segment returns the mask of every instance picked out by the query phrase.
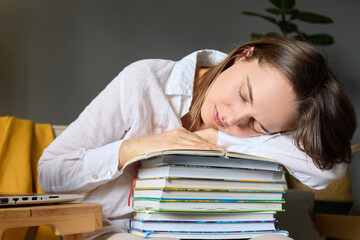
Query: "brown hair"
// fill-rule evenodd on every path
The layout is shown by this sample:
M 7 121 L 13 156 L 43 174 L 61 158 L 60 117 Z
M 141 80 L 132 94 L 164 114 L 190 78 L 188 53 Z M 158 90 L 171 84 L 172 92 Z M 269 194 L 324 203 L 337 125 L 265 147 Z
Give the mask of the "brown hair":
M 246 43 L 233 50 L 224 61 L 217 65 L 210 68 L 194 88 L 194 96 L 192 105 L 189 113 L 192 124 L 191 129 L 198 129 L 202 123 L 201 114 L 201 107 L 206 96 L 208 90 L 219 74 L 233 64 L 237 58 L 242 56 L 252 47 L 254 47 L 253 54 L 245 58 L 249 61 L 257 58 L 260 65 L 269 65 L 281 71 L 290 82 L 294 90 L 296 97 L 296 103 L 298 114 L 298 118 L 296 126 L 290 131 L 285 134 L 293 134 L 296 146 L 310 156 L 317 167 L 323 170 L 332 168 L 335 164 L 343 162 L 350 162 L 351 158 L 351 143 L 350 143 L 357 126 L 357 121 L 355 112 L 351 103 L 343 91 L 338 80 L 329 68 L 327 61 L 322 53 L 313 46 L 302 41 L 284 38 L 268 38 Z

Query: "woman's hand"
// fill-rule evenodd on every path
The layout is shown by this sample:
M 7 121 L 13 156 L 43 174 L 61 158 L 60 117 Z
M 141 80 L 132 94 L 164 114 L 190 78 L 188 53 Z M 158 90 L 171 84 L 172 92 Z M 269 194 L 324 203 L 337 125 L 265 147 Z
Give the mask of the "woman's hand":
M 206 139 L 209 142 L 213 144 L 217 144 L 218 136 L 218 130 L 212 128 L 208 128 L 203 130 L 195 131 L 194 133 L 202 138 Z
M 193 133 L 189 131 L 184 128 L 180 128 L 155 135 L 148 136 L 128 139 L 123 142 L 119 150 L 119 163 L 118 168 L 121 169 L 124 164 L 133 158 L 137 156 L 142 154 L 156 151 L 176 149 L 192 149 L 215 150 L 224 150 L 223 148 L 216 146 L 217 136 L 217 130 L 203 130 Z

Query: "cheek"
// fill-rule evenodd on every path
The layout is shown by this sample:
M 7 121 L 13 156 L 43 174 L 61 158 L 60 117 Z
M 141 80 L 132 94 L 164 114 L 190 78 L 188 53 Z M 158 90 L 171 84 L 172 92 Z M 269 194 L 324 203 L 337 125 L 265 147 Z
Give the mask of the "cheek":
M 226 82 L 221 83 L 219 82 L 218 84 L 214 84 L 212 88 L 210 90 L 208 94 L 208 97 L 210 101 L 217 105 L 221 104 L 225 104 L 228 105 L 234 103 L 239 100 L 238 99 L 238 88 L 232 84 L 224 83 Z
M 204 124 L 208 125 L 209 124 L 210 116 L 210 110 L 211 106 L 207 98 L 205 98 L 205 99 L 202 106 L 201 107 L 200 115 L 202 120 Z

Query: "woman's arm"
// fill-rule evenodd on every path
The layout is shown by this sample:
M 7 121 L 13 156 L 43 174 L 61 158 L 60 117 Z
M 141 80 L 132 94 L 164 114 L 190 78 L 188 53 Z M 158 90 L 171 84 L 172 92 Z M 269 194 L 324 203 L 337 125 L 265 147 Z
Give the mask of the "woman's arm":
M 203 149 L 222 149 L 196 135 L 182 128 L 169 131 L 170 129 L 179 127 L 181 120 L 175 118 L 165 126 L 169 129 L 162 133 L 154 135 L 154 126 L 150 123 L 157 120 L 152 115 L 148 116 L 144 109 L 144 102 L 148 103 L 149 99 L 143 99 L 141 94 L 133 94 L 139 92 L 137 88 L 141 80 L 135 82 L 136 78 L 131 75 L 131 84 L 126 84 L 124 74 L 129 72 L 124 70 L 91 102 L 74 122 L 44 150 L 43 154 L 38 164 L 39 181 L 43 190 L 49 192 L 87 192 L 121 176 L 123 172 L 122 166 L 130 159 L 141 154 L 159 150 L 192 148 Z M 135 126 L 136 121 L 140 122 Z
M 328 186 L 333 181 L 343 176 L 346 170 L 346 164 L 339 164 L 330 170 L 323 171 L 316 167 L 311 158 L 304 152 L 297 149 L 293 142 L 292 136 L 278 134 L 273 136 L 265 136 L 246 138 L 235 137 L 213 129 L 205 129 L 195 133 L 213 143 L 217 143 L 218 146 L 225 148 L 229 151 L 240 152 L 259 156 L 269 158 L 276 160 L 291 170 L 291 174 L 303 183 L 311 188 L 318 189 L 322 189 Z
M 120 98 L 122 89 L 121 84 L 121 73 L 91 102 L 73 123 L 44 150 L 43 154 L 38 163 L 39 181 L 40 185 L 45 192 L 87 192 L 99 186 L 120 176 L 122 174 L 118 170 L 118 151 L 123 140 L 121 140 L 127 129 L 127 119 L 125 119 L 126 114 L 123 107 L 125 101 Z
M 307 154 L 296 147 L 291 136 L 278 134 L 274 135 L 267 135 L 250 138 L 241 138 L 228 135 L 219 131 L 217 145 L 225 148 L 230 151 L 241 152 L 273 159 L 277 161 L 291 170 L 291 174 L 300 181 L 311 188 L 319 190 L 325 188 L 333 181 L 343 176 L 346 170 L 347 164 L 338 164 L 330 170 L 323 171 L 316 167 L 311 158 Z

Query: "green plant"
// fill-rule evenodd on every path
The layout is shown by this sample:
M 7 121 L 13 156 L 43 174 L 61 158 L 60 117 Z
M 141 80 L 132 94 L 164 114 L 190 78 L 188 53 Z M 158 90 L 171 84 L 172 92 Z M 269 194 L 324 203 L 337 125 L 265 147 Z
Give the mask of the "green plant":
M 280 28 L 281 34 L 275 32 L 271 32 L 264 34 L 253 33 L 251 36 L 252 41 L 260 38 L 272 36 L 281 36 L 289 38 L 294 38 L 309 42 L 320 45 L 330 45 L 334 43 L 334 40 L 332 36 L 328 34 L 313 34 L 309 35 L 299 30 L 297 25 L 293 21 L 298 20 L 305 22 L 312 23 L 326 24 L 329 23 L 333 23 L 332 19 L 328 17 L 321 15 L 309 12 L 301 11 L 294 8 L 295 4 L 295 0 L 269 0 L 275 8 L 268 8 L 264 10 L 268 13 L 273 15 L 269 16 L 252 12 L 247 11 L 241 12 L 246 15 L 259 17 L 268 21 L 276 25 Z

